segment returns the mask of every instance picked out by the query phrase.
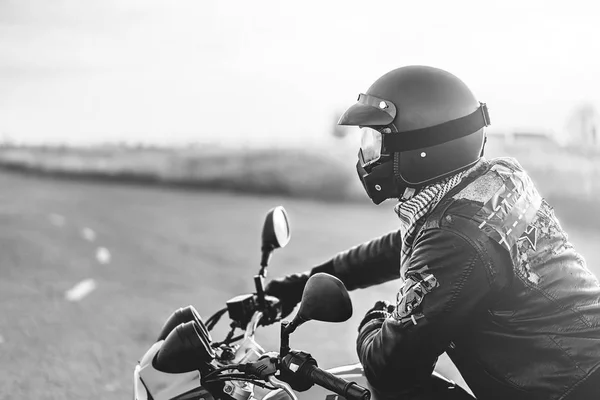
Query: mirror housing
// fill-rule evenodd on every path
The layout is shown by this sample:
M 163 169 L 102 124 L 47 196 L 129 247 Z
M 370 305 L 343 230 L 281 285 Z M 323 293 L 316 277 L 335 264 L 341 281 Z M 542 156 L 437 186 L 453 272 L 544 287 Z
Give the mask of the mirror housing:
M 288 215 L 282 206 L 277 206 L 268 212 L 263 226 L 262 235 L 262 244 L 261 249 L 262 253 L 261 262 L 262 271 L 268 264 L 272 251 L 277 248 L 281 248 L 286 246 L 290 240 L 291 234 Z
M 329 274 L 323 273 L 317 273 L 309 278 L 307 282 L 303 293 L 299 311 L 286 330 L 287 334 L 291 333 L 299 326 L 305 322 L 312 320 L 327 322 L 343 322 L 347 320 L 351 317 L 353 312 L 352 303 L 347 290 L 341 280 Z

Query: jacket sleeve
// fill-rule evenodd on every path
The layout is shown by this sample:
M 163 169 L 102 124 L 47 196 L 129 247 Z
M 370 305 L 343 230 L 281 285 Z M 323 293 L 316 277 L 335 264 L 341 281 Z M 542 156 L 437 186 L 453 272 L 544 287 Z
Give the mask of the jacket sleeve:
M 482 244 L 486 239 L 482 236 L 472 240 L 457 232 L 441 228 L 435 228 L 424 232 L 416 241 L 411 258 L 411 263 L 397 297 L 396 309 L 390 316 L 370 321 L 360 330 L 357 342 L 357 352 L 370 384 L 383 395 L 410 389 L 429 377 L 438 358 L 446 349 L 455 336 L 468 326 L 470 321 L 489 307 L 496 293 L 505 286 L 507 278 L 504 267 L 491 272 L 494 267 L 494 259 L 508 256 L 500 253 L 489 258 L 489 251 L 484 251 L 482 246 L 492 246 L 492 243 Z
M 399 278 L 401 243 L 400 231 L 394 231 L 385 235 L 340 253 L 331 260 L 334 274 L 344 283 L 348 290 L 352 290 L 360 288 L 365 288 Z

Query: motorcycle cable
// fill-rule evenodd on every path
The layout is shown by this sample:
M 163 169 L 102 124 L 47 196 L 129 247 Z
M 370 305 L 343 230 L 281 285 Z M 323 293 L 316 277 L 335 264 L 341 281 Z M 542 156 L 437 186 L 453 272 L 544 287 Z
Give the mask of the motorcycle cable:
M 228 345 L 244 338 L 244 334 L 240 334 L 240 335 L 234 337 L 233 335 L 235 331 L 236 327 L 232 325 L 232 328 L 224 340 L 219 342 L 215 342 L 211 343 L 212 348 L 217 348 L 224 344 Z
M 204 383 L 210 383 L 232 381 L 243 381 L 247 382 L 252 383 L 260 387 L 271 390 L 277 390 L 277 388 L 262 382 L 256 378 L 249 378 L 244 374 L 225 374 L 214 378 L 210 379 L 203 380 Z
M 220 372 L 228 370 L 240 370 L 240 368 L 243 368 L 244 364 L 232 364 L 226 366 L 220 367 L 215 369 L 208 374 L 207 374 L 205 378 L 209 378 L 214 375 L 219 373 Z
M 212 377 L 221 372 L 231 370 L 236 370 L 243 374 L 241 376 L 252 376 L 258 379 L 263 380 L 265 376 L 260 376 L 252 372 L 256 372 L 266 374 L 271 374 L 276 372 L 276 368 L 273 363 L 273 359 L 268 359 L 264 358 L 255 363 L 232 364 L 216 368 L 210 371 L 205 377 L 206 380 Z M 219 376 L 224 376 L 228 374 L 219 375 Z
M 210 332 L 219 321 L 222 316 L 227 312 L 227 308 L 223 308 L 215 313 L 210 317 L 208 318 L 206 322 L 206 327 Z
M 244 338 L 244 334 L 240 334 L 234 337 L 233 335 L 237 326 L 235 322 L 232 322 L 231 327 L 232 328 L 223 341 L 210 343 L 212 348 L 217 348 L 224 344 L 227 345 L 238 341 Z M 222 316 L 227 312 L 227 308 L 223 308 L 214 314 L 207 320 L 206 325 L 208 331 L 211 331 L 214 327 L 219 321 Z
M 244 334 L 240 334 L 240 335 L 234 337 L 230 339 L 229 340 L 226 344 L 229 345 L 227 344 L 233 343 L 240 340 L 244 338 Z

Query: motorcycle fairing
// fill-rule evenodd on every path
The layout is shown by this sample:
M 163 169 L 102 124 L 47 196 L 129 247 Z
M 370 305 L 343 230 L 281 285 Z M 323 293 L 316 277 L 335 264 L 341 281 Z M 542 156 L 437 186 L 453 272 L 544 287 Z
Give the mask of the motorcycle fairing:
M 198 370 L 182 373 L 175 374 L 162 372 L 153 367 L 152 362 L 164 342 L 161 340 L 153 345 L 146 353 L 135 369 L 134 374 L 134 392 L 135 400 L 167 400 L 191 398 L 189 395 L 194 392 L 193 398 L 203 397 L 206 399 L 212 399 L 211 395 L 201 387 L 201 376 Z M 207 392 L 201 396 L 201 392 Z

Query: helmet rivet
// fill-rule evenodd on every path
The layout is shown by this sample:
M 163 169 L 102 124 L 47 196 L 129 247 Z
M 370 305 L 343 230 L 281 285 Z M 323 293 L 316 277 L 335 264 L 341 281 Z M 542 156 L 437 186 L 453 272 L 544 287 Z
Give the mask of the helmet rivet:
M 389 107 L 388 106 L 386 102 L 385 101 L 381 101 L 379 104 L 379 106 L 381 109 L 385 109 Z
M 427 157 L 426 156 L 426 153 L 425 152 L 421 152 L 420 156 L 423 158 Z
M 376 184 L 378 185 L 375 185 L 375 189 L 378 191 L 382 191 L 380 190 L 382 189 L 380 185 Z

